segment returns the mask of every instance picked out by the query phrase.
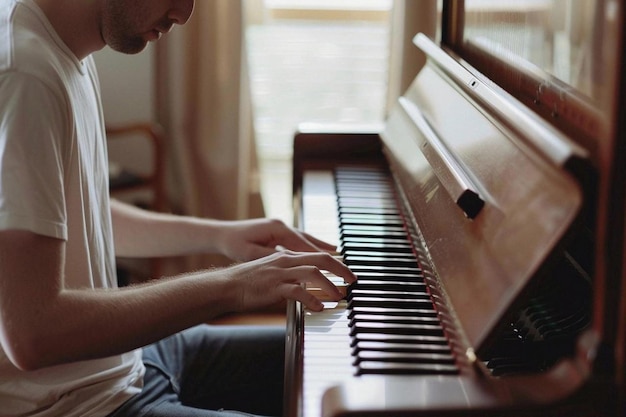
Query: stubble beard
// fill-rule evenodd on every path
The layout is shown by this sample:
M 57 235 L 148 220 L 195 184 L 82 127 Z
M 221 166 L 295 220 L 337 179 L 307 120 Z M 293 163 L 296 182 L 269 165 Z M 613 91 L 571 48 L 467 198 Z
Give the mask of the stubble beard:
M 133 14 L 129 12 L 128 7 L 123 0 L 109 0 L 105 2 L 105 10 L 103 11 L 102 26 L 102 36 L 105 43 L 111 48 L 116 51 L 127 54 L 135 54 L 141 52 L 147 46 L 147 41 L 135 33 L 136 27 L 132 21 Z

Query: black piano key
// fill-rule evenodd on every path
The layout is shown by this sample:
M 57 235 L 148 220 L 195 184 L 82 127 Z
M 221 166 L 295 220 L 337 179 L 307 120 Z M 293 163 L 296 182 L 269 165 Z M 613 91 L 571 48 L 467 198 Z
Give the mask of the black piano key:
M 388 200 L 395 200 L 396 196 L 394 190 L 381 183 L 372 183 L 367 185 L 341 184 L 336 187 L 336 191 L 337 199 L 350 199 L 354 198 L 357 199 L 369 197 Z
M 386 273 L 382 271 L 373 270 L 373 271 L 358 268 L 354 268 L 353 272 L 357 275 L 358 279 L 366 281 L 380 281 L 395 282 L 400 281 L 408 283 L 416 283 L 423 284 L 424 280 L 421 270 L 403 271 L 397 271 Z
M 340 186 L 375 186 L 387 188 L 393 188 L 393 184 L 388 177 L 379 173 L 367 173 L 363 174 L 355 173 L 341 173 L 337 172 L 335 176 L 336 178 L 336 183 Z
M 339 169 L 334 172 L 338 183 L 343 184 L 351 184 L 355 183 L 370 184 L 374 183 L 385 184 L 389 184 L 391 187 L 391 179 L 388 172 L 379 170 L 366 170 L 346 171 Z
M 371 256 L 367 254 L 373 254 L 377 253 L 379 257 L 392 257 L 409 258 L 415 260 L 416 265 L 418 261 L 416 256 L 409 250 L 404 252 L 398 251 L 387 251 L 389 252 L 375 250 L 366 248 L 358 248 L 353 247 L 349 242 L 347 245 L 339 248 L 338 249 L 343 257 L 347 257 L 348 255 L 357 256 Z
M 410 275 L 386 276 L 379 276 L 376 274 L 370 275 L 366 273 L 357 274 L 357 280 L 349 286 L 353 289 L 387 291 L 403 291 L 428 293 L 428 289 L 422 278 L 420 276 Z
M 348 223 L 340 225 L 339 231 L 356 230 L 384 231 L 395 232 L 402 232 L 404 236 L 404 240 L 406 243 L 406 231 L 403 224 L 389 225 L 389 226 L 377 224 L 354 224 Z
M 390 183 L 386 181 L 382 181 L 372 180 L 373 181 L 364 182 L 338 181 L 336 184 L 336 188 L 339 192 L 342 191 L 381 191 L 390 193 L 394 191 L 393 187 Z
M 345 264 L 356 269 L 359 268 L 360 273 L 369 270 L 374 273 L 379 270 L 376 268 L 383 267 L 394 268 L 395 272 L 404 275 L 404 279 L 410 279 L 411 275 L 417 272 L 417 276 L 422 277 L 421 269 L 416 258 L 409 254 L 402 255 L 390 254 L 383 256 L 377 256 L 373 253 L 369 254 L 359 255 L 352 252 L 342 256 Z M 407 272 L 400 272 L 404 270 Z
M 342 239 L 354 237 L 365 238 L 383 238 L 386 240 L 393 240 L 404 241 L 406 238 L 406 234 L 401 230 L 395 230 L 387 229 L 389 230 L 379 229 L 344 229 L 340 231 L 340 236 Z
M 364 248 L 355 248 L 350 245 L 346 247 L 339 248 L 344 258 L 350 257 L 350 256 L 354 257 L 393 258 L 410 259 L 417 263 L 417 258 L 413 252 L 409 251 L 400 251 L 396 252 L 390 251 L 381 251 Z
M 439 317 L 431 304 L 426 308 L 417 309 L 413 308 L 405 308 L 381 307 L 355 306 L 349 310 L 348 318 L 351 319 L 356 315 L 365 315 L 369 314 L 374 315 L 403 316 Z
M 366 361 L 398 363 L 423 364 L 431 364 L 454 365 L 456 362 L 454 356 L 449 353 L 409 352 L 392 352 L 370 351 L 362 351 L 355 357 L 354 364 L 357 365 Z
M 361 249 L 357 249 L 350 247 L 344 250 L 342 254 L 344 258 L 353 257 L 383 258 L 387 259 L 391 259 L 396 258 L 414 260 L 412 261 L 417 262 L 417 257 L 411 252 L 388 252 L 372 250 Z
M 522 374 L 530 372 L 536 372 L 544 370 L 540 364 L 522 360 L 519 358 L 495 358 L 487 362 L 487 366 L 490 370 L 492 375 L 498 377 L 505 376 L 509 376 L 517 374 Z
M 382 252 L 375 251 L 371 250 L 356 250 L 349 247 L 344 251 L 343 256 L 344 258 L 363 259 L 361 258 L 380 259 L 393 259 L 408 260 L 412 261 L 417 264 L 417 257 L 413 254 L 409 252 L 404 253 Z
M 424 281 L 423 274 L 416 257 L 396 199 L 395 187 L 388 172 L 377 167 L 344 167 L 335 171 L 339 214 L 340 250 L 345 262 L 357 276 L 358 280 L 349 287 L 347 296 L 351 342 L 360 374 L 376 373 L 387 374 L 428 374 L 457 373 L 453 356 Z
M 388 238 L 384 238 L 373 236 L 347 236 L 337 249 L 343 256 L 347 256 L 349 251 L 351 255 L 363 256 L 358 253 L 369 253 L 378 252 L 380 257 L 391 257 L 395 256 L 403 258 L 409 258 L 414 259 L 418 264 L 418 258 L 414 253 L 411 248 L 404 248 L 402 245 L 402 240 L 399 233 L 397 236 L 391 236 Z M 364 241 L 356 244 L 355 240 L 359 240 L 361 237 Z
M 336 167 L 335 173 L 338 178 L 353 177 L 358 180 L 369 177 L 379 177 L 387 179 L 389 178 L 389 174 L 382 165 L 378 166 L 366 165 L 368 166 L 349 166 L 345 165 Z
M 393 188 L 393 185 L 389 178 L 386 174 L 376 173 L 350 173 L 336 172 L 335 176 L 337 185 L 346 187 L 351 186 L 375 186 L 389 188 Z
M 389 213 L 399 214 L 393 200 L 384 200 L 362 199 L 351 198 L 351 199 L 343 198 L 345 199 L 338 199 L 337 203 L 340 208 L 341 206 L 340 213 L 349 213 L 347 212 L 356 213 Z
M 424 298 L 417 298 L 413 299 L 407 298 L 396 298 L 374 297 L 353 297 L 348 300 L 348 309 L 352 311 L 362 311 L 366 308 L 373 308 L 386 309 L 388 315 L 390 311 L 400 311 L 405 310 L 414 311 L 427 310 L 434 311 L 431 300 Z M 349 313 L 349 317 L 351 317 L 355 314 Z
M 544 338 L 548 337 L 552 334 L 567 333 L 574 333 L 577 329 L 579 324 L 586 326 L 586 317 L 573 313 L 571 315 L 565 316 L 556 315 L 548 317 L 543 317 L 535 321 L 534 324 L 538 331 Z
M 417 267 L 417 260 L 413 257 L 405 258 L 407 257 L 394 257 L 368 256 L 346 255 L 344 257 L 344 261 L 349 267 L 358 265 L 367 266 L 401 267 Z
M 340 215 L 359 214 L 364 214 L 387 215 L 398 215 L 399 213 L 398 209 L 392 206 L 386 207 L 352 206 L 343 205 L 339 207 L 338 212 L 339 210 Z
M 398 232 L 402 233 L 405 241 L 406 241 L 406 232 L 403 225 L 397 226 L 372 225 L 354 224 L 345 224 L 339 230 L 344 232 L 349 231 L 366 231 L 388 233 L 393 233 Z
M 392 280 L 385 280 L 369 279 L 366 277 L 360 277 L 357 281 L 350 286 L 351 290 L 357 289 L 362 290 L 391 291 L 409 291 L 427 293 L 427 288 L 425 284 L 421 282 L 416 282 Z
M 384 173 L 366 172 L 362 174 L 357 172 L 352 173 L 340 172 L 336 172 L 335 175 L 336 183 L 341 186 L 375 186 L 389 188 L 394 188 L 391 179 Z
M 432 302 L 429 294 L 422 291 L 386 291 L 362 289 L 351 287 L 348 296 L 348 300 L 355 300 L 367 298 L 377 298 L 382 300 L 393 299 L 397 299 L 421 301 L 425 301 Z
M 398 237 L 390 238 L 386 238 L 383 236 L 343 236 L 339 245 L 343 247 L 348 247 L 352 244 L 366 244 L 383 245 L 381 246 L 390 245 L 402 245 L 406 244 L 406 236 L 400 240 Z
M 355 242 L 343 242 L 339 249 L 343 253 L 349 250 L 361 251 L 373 251 L 386 253 L 390 252 L 396 254 L 400 253 L 413 254 L 413 248 L 409 244 L 395 241 L 393 242 L 388 242 L 372 241 L 370 242 L 359 241 Z
M 356 217 L 352 215 L 347 216 L 340 216 L 339 221 L 340 227 L 344 227 L 350 225 L 382 226 L 393 227 L 404 227 L 404 223 L 402 219 L 398 216 L 384 216 L 386 217 L 378 216 L 369 218 L 365 218 L 360 216 Z
M 389 220 L 394 221 L 400 219 L 402 221 L 403 217 L 397 210 L 384 212 L 362 212 L 357 209 L 347 211 L 345 210 L 339 210 L 338 217 L 341 219 L 351 219 L 355 221 L 359 219 L 368 222 L 376 220 L 381 221 L 385 221 Z
M 351 326 L 358 322 L 372 322 L 392 324 L 406 324 L 429 325 L 441 325 L 437 317 L 427 316 L 404 316 L 384 315 L 362 314 L 356 314 L 351 317 L 349 322 Z
M 364 333 L 359 333 L 351 336 L 350 347 L 355 348 L 359 343 L 366 342 L 371 342 L 397 344 L 403 344 L 411 346 L 429 345 L 449 347 L 448 341 L 445 336 L 429 335 L 401 334 Z
M 382 178 L 388 181 L 389 177 L 389 174 L 383 166 L 341 166 L 335 168 L 335 174 L 337 178 L 353 178 L 358 181 L 362 181 L 369 178 Z
M 578 322 L 568 324 L 567 326 L 562 326 L 545 330 L 540 328 L 539 330 L 545 340 L 549 340 L 555 338 L 557 338 L 563 335 L 568 335 L 577 334 L 581 331 L 588 327 L 590 320 L 591 319 L 587 316 L 579 318 Z
M 444 336 L 443 330 L 440 325 L 414 324 L 387 323 L 373 322 L 367 322 L 359 321 L 352 324 L 350 332 L 352 336 L 363 333 L 389 334 L 400 335 L 419 335 Z
M 459 373 L 458 369 L 455 365 L 439 364 L 402 364 L 371 361 L 365 361 L 360 363 L 357 369 L 357 375 L 455 375 Z
M 360 274 L 373 273 L 387 273 L 391 274 L 395 276 L 403 275 L 407 277 L 423 277 L 422 271 L 420 268 L 398 267 L 372 266 L 368 265 L 355 265 L 350 268 L 357 276 L 357 278 Z
M 396 352 L 431 353 L 450 354 L 451 350 L 447 343 L 406 343 L 397 343 L 389 341 L 362 341 L 355 342 L 352 349 L 353 355 L 357 355 L 361 352 L 367 351 L 384 352 Z
M 395 203 L 395 197 L 394 193 L 388 190 L 380 189 L 372 189 L 366 190 L 362 189 L 358 190 L 350 189 L 342 189 L 340 188 L 337 192 L 338 199 L 353 199 L 351 198 L 360 199 L 371 199 L 380 200 L 391 201 Z

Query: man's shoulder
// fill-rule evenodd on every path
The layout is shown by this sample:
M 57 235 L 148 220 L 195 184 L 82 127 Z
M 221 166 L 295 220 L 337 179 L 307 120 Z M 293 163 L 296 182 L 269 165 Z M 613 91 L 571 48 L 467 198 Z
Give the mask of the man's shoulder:
M 60 68 L 58 54 L 53 43 L 42 34 L 42 30 L 34 23 L 34 18 L 29 13 L 24 4 L 16 0 L 0 0 L 0 75 L 4 77 L 20 76 L 34 77 L 47 84 L 57 84 L 59 80 Z M 9 7 L 3 8 L 7 3 Z
M 15 0 L 0 0 L 0 71 L 7 69 L 11 64 L 13 52 L 13 17 L 15 6 Z

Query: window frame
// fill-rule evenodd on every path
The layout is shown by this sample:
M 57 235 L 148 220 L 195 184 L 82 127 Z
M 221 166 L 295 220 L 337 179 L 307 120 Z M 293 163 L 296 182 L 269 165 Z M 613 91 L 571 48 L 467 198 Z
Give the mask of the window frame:
M 469 70 L 478 72 L 503 89 L 587 150 L 590 154 L 591 160 L 597 163 L 599 156 L 600 140 L 608 140 L 615 115 L 612 104 L 616 97 L 607 97 L 608 103 L 604 108 L 569 85 L 525 60 L 493 55 L 479 45 L 464 39 L 465 21 L 465 0 L 443 0 L 441 8 L 442 17 L 440 23 L 441 45 L 445 50 L 458 58 Z M 607 67 L 608 75 L 617 81 L 614 71 L 617 65 Z M 607 90 L 600 93 L 604 95 L 610 95 L 614 93 Z M 612 29 L 607 27 L 609 23 L 605 22 L 605 33 Z M 601 39 L 594 42 L 602 42 Z

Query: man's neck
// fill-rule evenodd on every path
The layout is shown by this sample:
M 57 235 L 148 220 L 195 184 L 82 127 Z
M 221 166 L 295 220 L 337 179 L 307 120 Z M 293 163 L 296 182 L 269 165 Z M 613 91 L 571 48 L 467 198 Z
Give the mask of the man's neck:
M 103 48 L 105 43 L 101 36 L 100 25 L 98 17 L 101 9 L 101 0 L 34 0 L 39 6 L 47 17 L 59 36 L 80 61 L 91 53 Z

